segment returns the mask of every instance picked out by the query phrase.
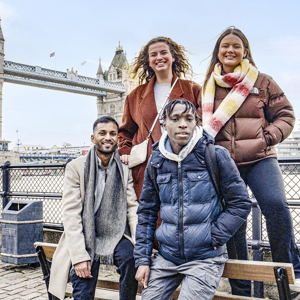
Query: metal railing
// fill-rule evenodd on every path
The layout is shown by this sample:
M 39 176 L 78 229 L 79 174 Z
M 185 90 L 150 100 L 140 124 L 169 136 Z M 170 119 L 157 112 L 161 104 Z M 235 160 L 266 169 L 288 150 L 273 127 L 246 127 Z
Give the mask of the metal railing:
M 7 204 L 9 200 L 14 199 L 42 200 L 44 204 L 44 222 L 48 224 L 62 225 L 61 202 L 65 166 L 70 159 L 63 163 L 25 164 L 10 165 L 9 161 L 1 165 L 0 174 L 0 201 L 2 201 L 2 205 L 0 205 L 0 212 L 2 212 L 2 208 Z M 296 243 L 300 245 L 300 159 L 280 159 L 279 162 L 285 184 L 285 189 L 293 221 Z M 260 243 L 265 246 L 268 245 L 268 237 L 264 217 L 259 217 L 260 209 L 253 209 L 248 219 L 247 238 L 250 242 L 260 238 Z M 262 225 L 256 223 L 261 219 Z M 250 197 L 252 197 L 251 191 L 249 190 Z
M 0 213 L 10 200 L 22 200 L 43 201 L 43 212 L 44 226 L 52 228 L 63 229 L 62 220 L 62 192 L 64 180 L 65 167 L 68 162 L 73 159 L 69 158 L 63 163 L 24 164 L 10 165 L 10 162 L 5 162 L 1 167 L 2 175 L 0 171 L 0 195 L 2 203 L 0 206 Z
M 10 165 L 9 161 L 1 165 L 0 174 L 0 213 L 10 200 L 16 199 L 23 200 L 43 200 L 44 227 L 63 229 L 62 218 L 62 194 L 66 164 L 71 160 L 70 158 L 63 163 L 26 164 Z M 296 244 L 300 245 L 300 159 L 279 159 L 279 163 L 285 184 L 285 190 L 293 221 Z M 264 218 L 256 201 L 252 196 L 250 189 L 249 194 L 253 202 L 252 211 L 248 218 L 247 234 L 248 244 L 253 251 L 253 260 L 263 260 L 263 249 L 269 247 L 267 232 Z M 263 285 L 260 283 L 254 283 L 254 296 L 263 296 Z
M 293 222 L 294 231 L 296 244 L 300 245 L 300 159 L 281 158 L 278 159 L 284 182 L 285 186 L 285 191 Z M 261 243 L 264 246 L 268 246 L 268 238 L 265 219 L 262 215 L 258 206 L 258 210 L 252 209 L 252 211 L 248 218 L 247 234 L 247 238 L 250 242 L 252 240 L 257 240 L 257 237 L 260 237 Z M 254 208 L 256 205 L 256 201 L 253 196 L 249 189 L 249 194 L 252 200 L 254 200 Z M 256 222 L 260 222 L 261 217 L 261 226 Z M 258 213 L 260 217 L 256 216 Z M 259 230 L 261 233 L 256 232 Z M 252 237 L 255 236 L 256 238 Z

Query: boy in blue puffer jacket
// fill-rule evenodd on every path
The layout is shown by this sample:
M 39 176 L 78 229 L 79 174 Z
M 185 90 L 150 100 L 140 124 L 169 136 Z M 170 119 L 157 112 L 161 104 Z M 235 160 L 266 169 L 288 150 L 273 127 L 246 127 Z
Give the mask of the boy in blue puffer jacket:
M 219 188 L 225 203 L 225 210 L 212 182 L 205 161 L 204 153 L 207 143 L 212 142 L 213 138 L 197 125 L 198 119 L 195 107 L 188 100 L 173 100 L 165 107 L 162 117 L 165 130 L 159 142 L 155 143 L 145 173 L 143 189 L 138 210 L 138 221 L 134 254 L 137 269 L 136 278 L 143 287 L 142 299 L 170 299 L 181 282 L 180 299 L 199 300 L 212 299 L 219 283 L 227 256 L 225 244 L 246 220 L 251 208 L 251 204 L 246 187 L 228 151 L 223 147 L 215 146 L 216 157 L 219 169 L 220 179 Z M 151 262 L 154 234 L 160 244 L 159 250 L 155 255 L 151 266 Z M 159 210 L 161 215 L 162 223 L 155 233 Z M 152 180 L 153 173 L 156 178 Z

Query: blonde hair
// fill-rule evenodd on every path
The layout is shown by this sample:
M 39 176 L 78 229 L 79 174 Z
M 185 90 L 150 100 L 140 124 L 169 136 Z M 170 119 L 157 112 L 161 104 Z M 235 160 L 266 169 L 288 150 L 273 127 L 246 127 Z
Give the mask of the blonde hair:
M 180 79 L 183 75 L 184 76 L 188 75 L 192 77 L 194 73 L 193 74 L 192 68 L 185 53 L 187 50 L 181 45 L 179 45 L 169 38 L 160 36 L 152 39 L 142 48 L 138 56 L 134 60 L 133 64 L 130 67 L 131 78 L 136 78 L 138 75 L 139 81 L 139 85 L 149 81 L 155 73 L 149 65 L 149 46 L 155 43 L 162 42 L 166 43 L 169 46 L 172 57 L 176 60 L 172 64 L 172 69 Z
M 211 60 L 208 68 L 206 74 L 203 86 L 203 92 L 205 92 L 205 89 L 208 81 L 213 71 L 216 64 L 220 62 L 219 58 L 218 57 L 219 49 L 222 39 L 226 36 L 230 34 L 233 34 L 239 37 L 243 43 L 243 45 L 246 51 L 246 56 L 245 56 L 253 66 L 256 66 L 252 57 L 252 56 L 248 39 L 246 37 L 242 31 L 238 29 L 233 26 L 229 26 L 226 30 L 222 32 L 218 39 L 216 43 L 213 51 Z

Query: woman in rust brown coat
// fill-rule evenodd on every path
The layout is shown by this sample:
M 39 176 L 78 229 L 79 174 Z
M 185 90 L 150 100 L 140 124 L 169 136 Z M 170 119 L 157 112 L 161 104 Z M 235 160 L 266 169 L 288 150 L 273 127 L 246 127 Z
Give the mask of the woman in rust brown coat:
M 164 101 L 167 94 L 176 78 L 179 77 L 169 97 L 169 101 L 176 99 L 186 99 L 192 102 L 199 109 L 201 98 L 201 87 L 193 81 L 180 79 L 187 74 L 192 74 L 192 69 L 186 57 L 184 47 L 165 37 L 158 37 L 151 40 L 144 46 L 135 60 L 133 68 L 134 77 L 138 75 L 140 85 L 128 95 L 125 101 L 122 123 L 119 132 L 119 151 L 122 161 L 128 164 L 129 155 L 132 147 L 144 141 L 147 137 L 157 114 Z M 144 174 L 147 162 L 151 154 L 151 146 L 160 139 L 162 133 L 160 124 L 158 120 L 149 139 L 147 158 L 145 162 L 132 169 L 135 191 L 139 199 L 143 185 Z
M 273 261 L 293 263 L 297 284 L 290 286 L 292 290 L 300 292 L 300 257 L 298 248 L 295 244 L 292 221 L 285 194 L 284 183 L 278 163 L 274 146 L 284 140 L 292 131 L 295 120 L 293 108 L 284 93 L 271 77 L 258 71 L 253 60 L 248 40 L 239 29 L 232 27 L 224 31 L 217 40 L 203 86 L 202 109 L 201 115 L 203 128 L 215 138 L 215 143 L 227 148 L 238 167 L 242 178 L 250 188 L 258 203 L 262 212 L 265 217 Z M 248 259 L 248 253 L 246 237 L 246 224 L 244 224 L 233 237 L 227 245 L 229 258 L 238 259 Z M 251 296 L 251 282 L 236 280 L 231 280 L 232 294 L 247 296 Z

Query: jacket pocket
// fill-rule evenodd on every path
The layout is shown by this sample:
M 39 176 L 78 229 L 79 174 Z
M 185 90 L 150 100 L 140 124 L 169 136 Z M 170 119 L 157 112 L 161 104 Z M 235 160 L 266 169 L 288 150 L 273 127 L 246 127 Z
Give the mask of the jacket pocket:
M 192 171 L 194 172 L 187 172 L 187 189 L 189 196 L 189 201 L 192 202 L 204 203 L 205 202 L 211 202 L 212 198 L 211 195 L 212 195 L 211 191 L 213 187 L 211 182 L 209 176 L 208 172 L 204 171 L 201 172 L 197 171 L 198 172 Z
M 173 194 L 172 183 L 172 178 L 171 173 L 167 173 L 163 174 L 158 174 L 157 179 L 157 183 L 159 188 L 159 192 L 160 200 L 162 204 L 167 203 L 172 203 Z

